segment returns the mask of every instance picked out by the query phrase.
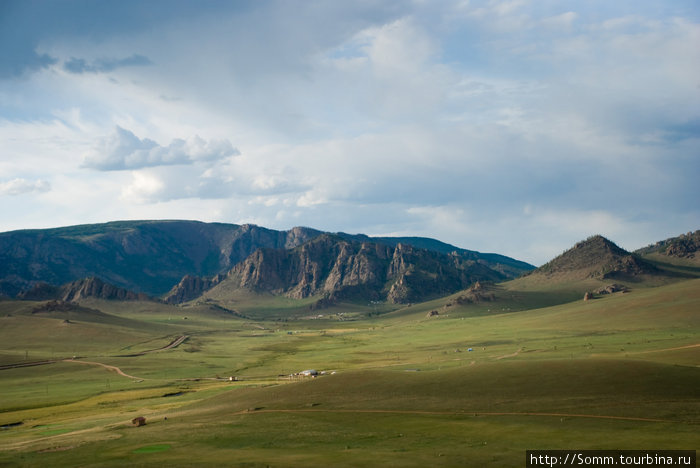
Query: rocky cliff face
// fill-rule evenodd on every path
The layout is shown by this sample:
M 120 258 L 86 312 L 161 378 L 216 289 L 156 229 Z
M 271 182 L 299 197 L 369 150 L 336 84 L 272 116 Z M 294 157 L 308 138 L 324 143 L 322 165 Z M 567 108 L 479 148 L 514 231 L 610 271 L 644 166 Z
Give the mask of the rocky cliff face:
M 221 275 L 217 275 L 211 278 L 203 278 L 190 275 L 187 275 L 163 297 L 163 301 L 167 303 L 174 304 L 183 303 L 201 296 L 204 292 L 210 289 L 221 281 L 225 276 Z
M 328 234 L 325 234 L 295 249 L 289 250 L 261 249 L 236 266 L 229 272 L 227 281 L 232 282 L 242 288 L 268 291 L 296 298 L 302 298 L 321 293 L 336 293 L 349 287 L 371 285 L 380 286 L 387 267 L 386 262 L 390 255 L 390 247 L 376 244 L 364 244 L 347 242 Z
M 89 298 L 129 301 L 134 300 L 152 300 L 150 297 L 142 293 L 137 293 L 106 283 L 100 279 L 95 277 L 91 277 L 72 282 L 59 287 L 54 286 L 43 283 L 39 283 L 29 290 L 23 292 L 18 295 L 18 299 L 29 300 L 57 300 L 66 303 L 74 303 Z
M 690 259 L 695 259 L 700 248 L 700 230 L 696 230 L 676 237 L 670 238 L 641 249 L 635 252 L 643 255 L 646 254 L 658 253 L 669 256 L 674 257 Z
M 397 303 L 412 302 L 455 292 L 478 280 L 496 281 L 505 278 L 502 274 L 476 262 L 471 262 L 452 256 L 399 244 L 395 247 L 377 243 L 347 241 L 333 235 L 324 234 L 301 246 L 290 250 L 261 249 L 233 268 L 224 280 L 228 286 L 275 293 L 295 298 L 303 298 L 321 294 L 333 298 L 361 296 L 370 299 L 382 299 Z

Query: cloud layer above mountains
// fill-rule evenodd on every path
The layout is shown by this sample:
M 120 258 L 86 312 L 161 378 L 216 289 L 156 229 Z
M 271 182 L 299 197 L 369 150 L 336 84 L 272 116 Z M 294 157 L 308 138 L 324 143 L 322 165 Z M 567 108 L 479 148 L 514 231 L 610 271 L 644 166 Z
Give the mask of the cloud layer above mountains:
M 0 5 L 0 202 L 5 213 L 0 230 L 141 218 L 182 218 L 239 223 L 249 222 L 280 229 L 303 225 L 333 231 L 432 236 L 465 248 L 502 253 L 541 264 L 578 240 L 599 232 L 630 249 L 700 226 L 698 175 L 700 171 L 700 14 L 696 1 L 660 2 L 488 1 L 417 2 L 216 1 L 120 2 L 10 0 Z
M 104 171 L 121 170 L 170 165 L 186 165 L 198 162 L 208 162 L 220 160 L 240 154 L 238 150 L 234 148 L 228 140 L 213 140 L 208 142 L 197 136 L 187 140 L 175 139 L 166 147 L 160 145 L 154 141 L 146 138 L 140 139 L 130 131 L 117 126 L 114 133 L 110 136 L 99 139 L 97 143 L 85 157 L 82 167 Z

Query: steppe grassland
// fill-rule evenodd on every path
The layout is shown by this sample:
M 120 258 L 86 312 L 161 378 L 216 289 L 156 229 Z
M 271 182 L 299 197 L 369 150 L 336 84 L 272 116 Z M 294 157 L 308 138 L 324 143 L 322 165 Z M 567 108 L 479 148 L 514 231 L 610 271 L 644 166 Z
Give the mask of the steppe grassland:
M 195 460 L 210 463 L 355 466 L 369 461 L 409 466 L 521 464 L 527 448 L 693 448 L 697 443 L 700 347 L 696 347 L 699 329 L 700 282 L 696 280 L 537 309 L 536 295 L 521 294 L 505 285 L 494 302 L 443 308 L 449 298 L 421 304 L 368 319 L 341 322 L 327 319 L 253 322 L 202 305 L 179 308 L 161 305 L 96 302 L 87 305 L 131 324 L 120 328 L 82 320 L 31 316 L 11 303 L 0 303 L 2 330 L 4 363 L 22 361 L 31 338 L 30 359 L 85 355 L 87 360 L 113 365 L 143 381 L 137 382 L 100 368 L 70 362 L 0 371 L 3 399 L 0 425 L 23 421 L 22 425 L 0 432 L 0 462 L 23 465 L 119 464 L 125 462 L 187 464 Z M 339 372 L 310 381 L 296 382 L 277 377 L 309 368 Z M 162 347 L 182 333 L 191 337 L 175 349 L 133 357 L 114 356 Z M 131 417 L 146 414 L 150 424 L 141 428 L 128 427 Z M 305 304 L 277 300 L 275 307 L 308 310 Z M 662 421 L 563 416 L 553 414 L 581 414 Z M 80 340 L 55 332 L 60 327 L 77 330 Z M 345 311 L 361 318 L 362 305 L 350 304 Z M 213 379 L 240 376 L 239 383 Z M 536 416 L 491 413 L 550 413 Z M 429 310 L 440 310 L 438 317 L 426 318 Z M 263 310 L 264 297 L 254 306 Z

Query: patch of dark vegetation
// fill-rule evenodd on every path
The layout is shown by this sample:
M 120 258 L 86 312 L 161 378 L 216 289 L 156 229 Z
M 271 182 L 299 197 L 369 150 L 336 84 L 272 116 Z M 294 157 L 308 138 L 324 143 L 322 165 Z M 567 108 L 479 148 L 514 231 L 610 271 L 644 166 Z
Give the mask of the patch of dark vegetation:
M 167 393 L 162 395 L 163 398 L 181 396 L 187 393 L 190 393 L 190 391 L 177 391 L 179 392 L 175 392 Z
M 158 444 L 154 445 L 146 446 L 133 450 L 133 453 L 140 454 L 145 454 L 156 453 L 166 451 L 171 449 L 171 444 Z
M 43 361 L 28 362 L 4 365 L 0 365 L 0 370 L 12 369 L 24 367 L 29 367 L 50 364 L 57 362 L 54 360 L 47 360 Z
M 628 255 L 608 264 L 599 271 L 594 276 L 604 279 L 616 279 L 629 280 L 633 281 L 642 275 L 647 274 L 658 274 L 662 272 L 657 267 L 635 255 Z
M 0 430 L 6 430 L 11 428 L 20 426 L 24 424 L 22 421 L 18 421 L 20 422 L 8 423 L 9 424 L 0 425 Z
M 515 343 L 515 341 L 513 340 L 491 340 L 489 341 L 484 341 L 480 342 L 470 343 L 470 346 L 475 347 L 484 347 L 502 345 Z
M 115 400 L 110 400 L 112 401 L 103 401 L 98 403 L 98 407 L 102 407 L 109 408 L 115 407 L 119 405 L 119 402 Z
M 309 308 L 311 311 L 325 309 L 333 306 L 337 304 L 337 297 L 333 294 L 329 294 L 320 299 L 309 306 Z
M 251 318 L 237 311 L 222 306 L 218 304 L 212 303 L 208 303 L 209 307 L 217 311 L 218 311 L 241 318 L 251 320 Z

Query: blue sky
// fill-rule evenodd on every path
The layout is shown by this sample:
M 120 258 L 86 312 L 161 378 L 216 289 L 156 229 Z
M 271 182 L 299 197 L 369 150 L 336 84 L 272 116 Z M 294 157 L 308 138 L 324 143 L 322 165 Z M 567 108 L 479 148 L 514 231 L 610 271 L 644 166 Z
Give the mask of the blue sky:
M 498 252 L 540 265 L 586 236 L 601 233 L 629 250 L 700 227 L 700 10 L 696 1 L 373 1 L 123 1 L 119 2 L 0 0 L 0 231 L 130 219 L 185 219 L 256 224 L 283 230 L 300 224 L 325 230 L 382 235 L 424 235 L 483 252 Z

